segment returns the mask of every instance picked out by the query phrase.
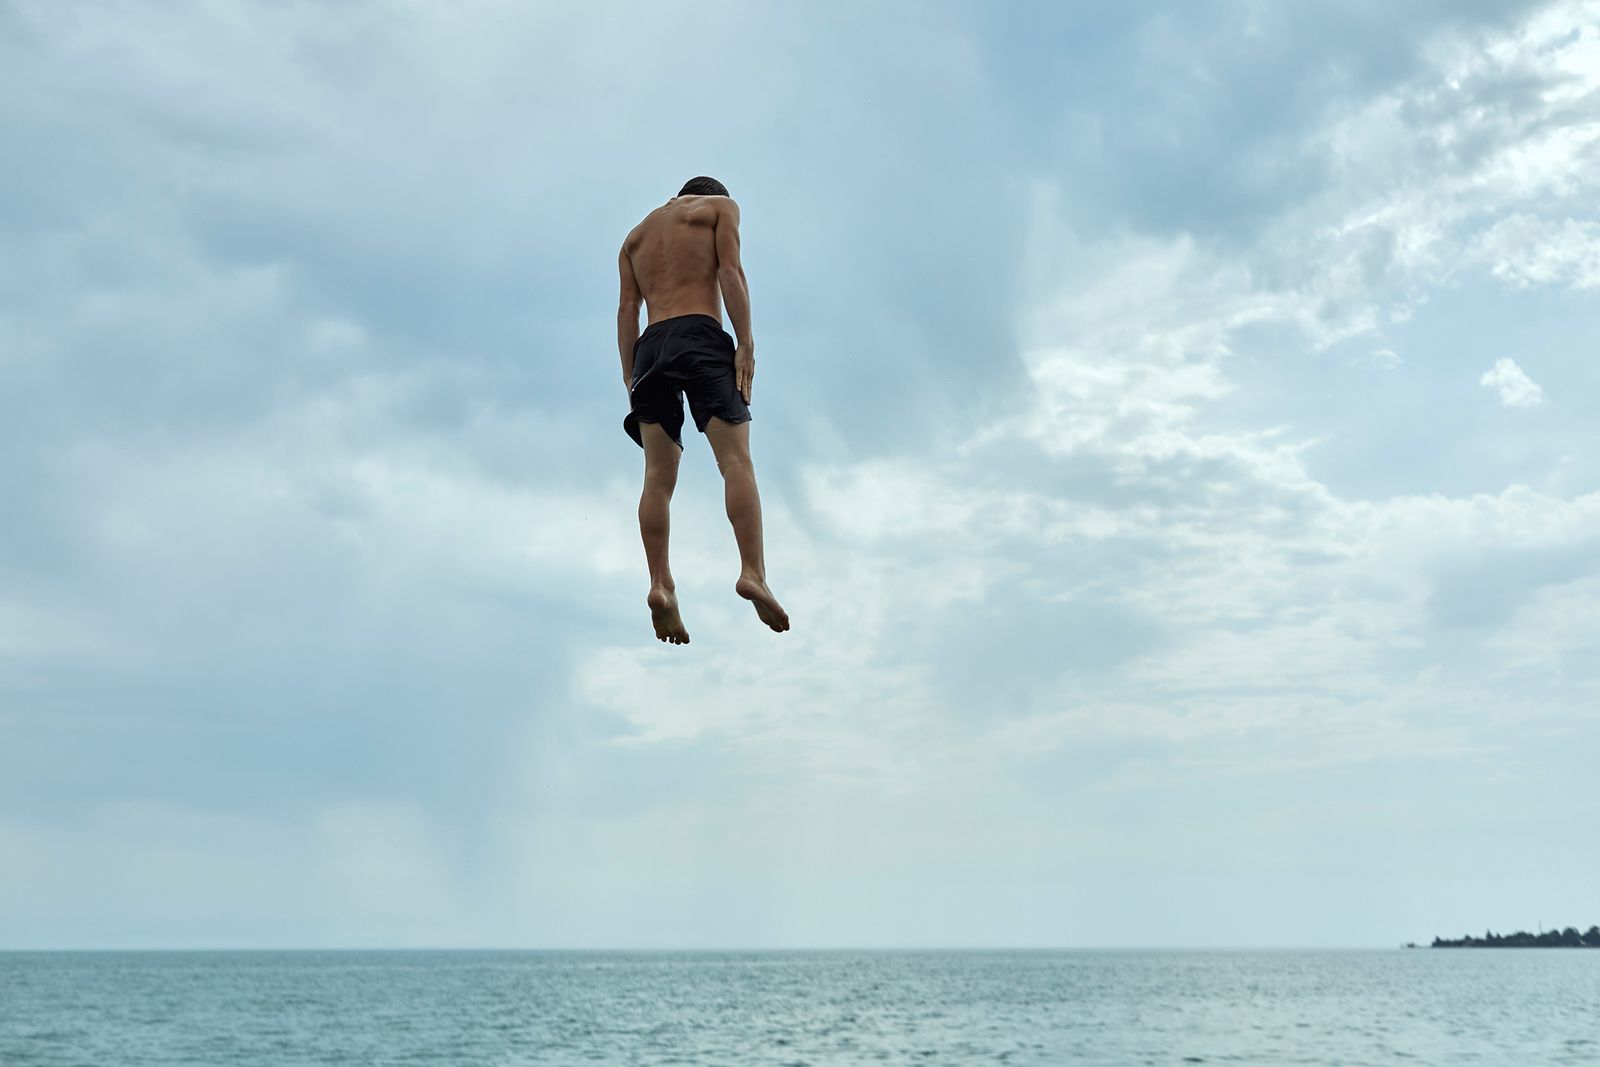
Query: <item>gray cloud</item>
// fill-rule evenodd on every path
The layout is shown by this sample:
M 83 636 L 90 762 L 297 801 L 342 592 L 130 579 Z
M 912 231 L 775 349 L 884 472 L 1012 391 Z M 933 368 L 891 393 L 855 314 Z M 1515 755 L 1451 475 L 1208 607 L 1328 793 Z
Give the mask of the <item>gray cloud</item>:
M 1588 284 L 1594 97 L 1577 7 L 1495 4 L 1331 7 L 1297 15 L 1232 1 L 1163 12 L 894 5 L 829 13 L 712 5 L 697 17 L 621 4 L 591 10 L 282 5 L 265 10 L 16 3 L 0 19 L 0 227 L 11 251 L 0 270 L 0 661 L 0 942 L 608 944 L 956 940 L 1297 938 L 1291 916 L 1261 928 L 1248 904 L 1263 872 L 1315 912 L 1324 844 L 1348 871 L 1387 878 L 1373 848 L 1406 854 L 1421 834 L 1475 841 L 1474 811 L 1509 833 L 1560 826 L 1537 781 L 1587 783 L 1579 752 L 1594 691 L 1597 470 L 1581 402 L 1481 426 L 1480 368 L 1526 335 L 1553 396 L 1592 393 L 1582 308 L 1544 304 Z M 611 323 L 615 245 L 630 224 L 693 173 L 717 173 L 741 201 L 763 370 L 755 407 L 772 573 L 798 624 L 776 645 L 729 590 L 735 562 L 708 456 L 691 445 L 674 517 L 674 561 L 695 644 L 674 654 L 647 642 L 633 508 L 639 456 L 622 435 Z M 1148 932 L 1146 910 L 1115 907 L 1154 874 L 1214 881 L 1219 919 L 1206 933 Z M 1107 919 L 1095 929 L 995 902 L 1042 899 L 1093 868 Z M 905 879 L 941 885 L 971 923 L 890 913 Z M 1347 356 L 1388 348 L 1406 357 L 1388 370 Z

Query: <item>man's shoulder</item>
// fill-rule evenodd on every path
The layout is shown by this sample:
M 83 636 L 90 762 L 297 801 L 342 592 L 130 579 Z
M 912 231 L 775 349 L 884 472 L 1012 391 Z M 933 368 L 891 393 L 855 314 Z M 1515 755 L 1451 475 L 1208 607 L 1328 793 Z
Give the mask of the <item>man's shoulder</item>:
M 700 194 L 682 196 L 653 210 L 629 231 L 623 242 L 623 250 L 630 250 L 643 240 L 648 232 L 664 227 L 670 228 L 684 225 L 711 228 L 730 218 L 736 227 L 740 218 L 739 204 L 729 196 Z
M 721 228 L 730 225 L 736 229 L 740 223 L 740 211 L 738 203 L 729 196 L 721 195 L 706 195 L 702 199 L 704 203 L 704 219 L 714 228 Z
M 739 204 L 731 196 L 712 194 L 700 194 L 684 198 L 690 200 L 695 208 L 709 208 L 718 212 L 725 212 L 730 213 L 737 218 L 739 211 Z
M 679 210 L 667 218 L 668 224 L 677 224 L 697 228 L 713 229 L 730 220 L 737 226 L 739 219 L 738 205 L 729 197 L 712 195 L 698 195 L 683 198 L 686 202 L 680 205 Z

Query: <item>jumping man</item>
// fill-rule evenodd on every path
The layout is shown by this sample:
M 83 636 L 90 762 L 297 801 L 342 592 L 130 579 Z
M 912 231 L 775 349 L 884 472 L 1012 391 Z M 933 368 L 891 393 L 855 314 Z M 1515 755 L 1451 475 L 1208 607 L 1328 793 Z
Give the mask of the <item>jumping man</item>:
M 752 602 L 761 621 L 778 633 L 790 629 L 789 618 L 767 586 L 764 566 L 760 501 L 748 444 L 754 353 L 748 289 L 740 259 L 739 208 L 720 181 L 704 176 L 689 180 L 679 194 L 651 212 L 627 236 L 618 259 L 621 282 L 618 333 L 623 379 L 629 391 L 631 409 L 623 427 L 644 450 L 645 474 L 638 515 L 651 582 L 647 600 L 658 640 L 688 644 L 668 563 L 669 509 L 682 449 L 683 393 L 698 430 L 707 435 L 725 484 L 725 504 L 742 560 L 735 592 Z M 721 297 L 725 297 L 738 343 L 721 326 Z M 647 304 L 647 328 L 640 334 L 638 317 L 641 303 Z

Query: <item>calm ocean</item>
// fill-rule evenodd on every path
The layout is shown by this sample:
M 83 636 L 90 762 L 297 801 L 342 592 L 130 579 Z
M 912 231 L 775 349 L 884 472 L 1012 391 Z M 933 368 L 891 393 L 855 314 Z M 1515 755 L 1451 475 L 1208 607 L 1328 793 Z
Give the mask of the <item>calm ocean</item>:
M 1504 1064 L 1600 1063 L 1600 950 L 1394 950 L 1390 951 L 1251 951 L 397 952 L 0 953 L 0 1065 L 28 1065 L 430 1065 L 703 1064 L 707 1065 L 960 1064 Z

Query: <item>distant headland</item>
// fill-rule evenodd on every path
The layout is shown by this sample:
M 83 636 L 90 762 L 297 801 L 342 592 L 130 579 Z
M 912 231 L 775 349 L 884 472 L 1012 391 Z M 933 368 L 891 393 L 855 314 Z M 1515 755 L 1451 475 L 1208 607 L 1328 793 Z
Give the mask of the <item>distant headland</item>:
M 1600 926 L 1593 925 L 1582 934 L 1574 926 L 1559 930 L 1543 931 L 1537 934 L 1520 931 L 1503 936 L 1487 930 L 1483 937 L 1464 936 L 1459 939 L 1447 939 L 1436 937 L 1431 944 L 1432 948 L 1527 948 L 1534 947 L 1565 948 L 1600 947 Z M 1416 947 L 1413 942 L 1405 947 Z

